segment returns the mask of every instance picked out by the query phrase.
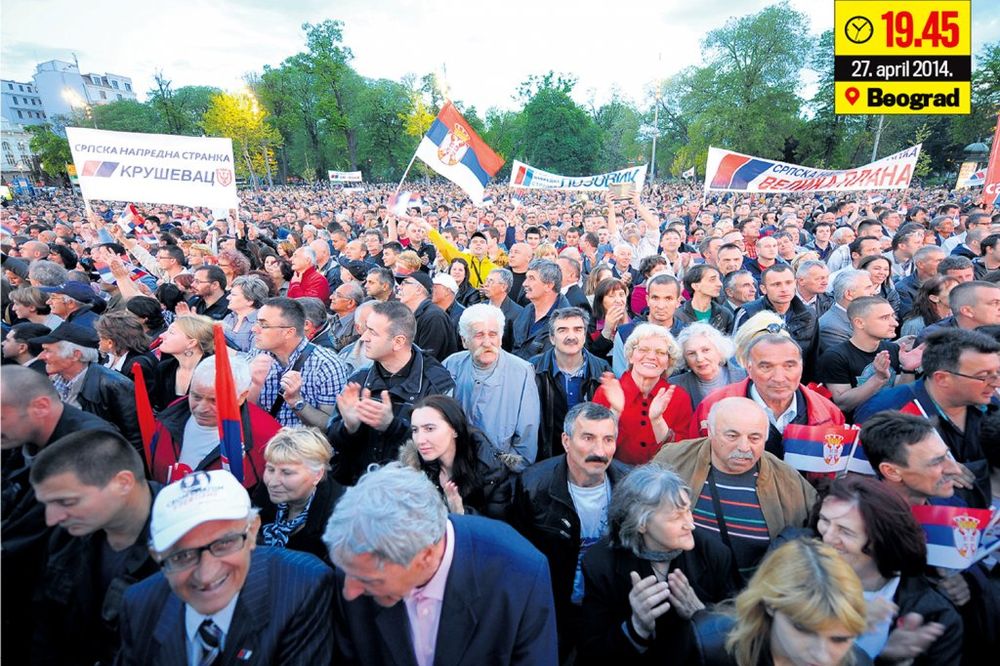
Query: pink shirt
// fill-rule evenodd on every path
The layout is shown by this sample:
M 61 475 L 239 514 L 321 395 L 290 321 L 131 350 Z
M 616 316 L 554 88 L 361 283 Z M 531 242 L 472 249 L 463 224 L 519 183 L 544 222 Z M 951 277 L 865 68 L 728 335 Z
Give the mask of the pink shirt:
M 432 666 L 435 655 L 436 642 L 447 579 L 454 556 L 454 528 L 449 520 L 446 525 L 445 548 L 443 558 L 437 571 L 427 584 L 411 591 L 404 599 L 410 626 L 412 642 L 418 666 Z

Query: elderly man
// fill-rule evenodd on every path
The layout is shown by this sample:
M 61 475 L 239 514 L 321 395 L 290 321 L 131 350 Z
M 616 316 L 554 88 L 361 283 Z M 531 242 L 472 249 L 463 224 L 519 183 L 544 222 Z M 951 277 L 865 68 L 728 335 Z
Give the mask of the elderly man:
M 981 326 L 988 326 L 1000 324 L 1000 285 L 984 281 L 969 281 L 956 285 L 950 292 L 948 298 L 952 315 L 925 328 L 918 336 L 918 343 L 937 331 L 958 329 L 973 330 Z
M 336 288 L 330 298 L 331 309 L 335 316 L 331 326 L 329 335 L 335 351 L 339 352 L 346 346 L 359 337 L 354 328 L 354 319 L 357 308 L 365 299 L 364 289 L 357 283 L 341 284 Z
M 157 444 L 150 468 L 151 479 L 161 483 L 171 483 L 196 470 L 222 469 L 215 387 L 216 358 L 210 355 L 199 364 L 192 375 L 187 400 L 176 401 L 158 414 L 154 434 Z M 247 400 L 251 384 L 250 366 L 244 359 L 235 357 L 230 361 L 242 421 L 250 425 L 244 432 L 244 486 L 252 490 L 263 477 L 264 465 L 263 449 L 282 426 L 275 419 L 256 404 Z
M 423 271 L 416 271 L 413 273 L 399 277 L 400 282 L 397 288 L 397 299 L 413 312 L 416 322 L 416 337 L 414 341 L 420 348 L 434 357 L 440 362 L 458 350 L 457 329 L 443 310 L 432 302 L 433 283 L 431 277 Z
M 213 319 L 222 321 L 229 312 L 229 304 L 226 289 L 228 282 L 225 274 L 222 269 L 214 265 L 203 265 L 195 270 L 194 274 L 193 287 L 196 295 L 188 301 L 188 305 L 194 313 L 207 316 Z
M 514 283 L 513 273 L 505 268 L 499 268 L 491 271 L 481 289 L 490 304 L 501 309 L 506 321 L 504 334 L 503 347 L 506 351 L 513 351 L 513 324 L 524 308 L 514 301 L 510 296 Z
M 832 296 L 826 293 L 830 274 L 828 268 L 824 262 L 816 260 L 809 260 L 801 263 L 795 273 L 797 288 L 797 295 L 804 304 L 813 310 L 818 318 L 823 316 L 833 304 L 834 300 Z
M 968 505 L 983 508 L 988 507 L 992 496 L 985 446 L 994 443 L 982 441 L 980 432 L 986 410 L 1000 403 L 995 392 L 1000 385 L 1000 344 L 984 333 L 954 329 L 937 333 L 927 338 L 922 357 L 923 378 L 915 382 L 879 392 L 855 411 L 855 422 L 864 424 L 873 414 L 885 410 L 894 410 L 927 418 L 936 417 L 936 428 L 956 460 L 966 466 L 958 493 Z
M 630 469 L 614 457 L 618 432 L 617 419 L 609 409 L 591 402 L 580 402 L 569 410 L 560 429 L 563 453 L 532 465 L 517 477 L 511 508 L 511 523 L 545 555 L 549 562 L 560 638 L 560 651 L 565 657 L 578 637 L 578 615 L 583 596 L 583 578 L 580 564 L 587 549 L 607 533 L 607 516 L 613 487 Z
M 121 436 L 91 429 L 73 433 L 44 448 L 33 462 L 29 478 L 39 503 L 45 506 L 46 522 L 54 527 L 43 566 L 42 580 L 34 596 L 33 608 L 36 619 L 32 641 L 31 663 L 112 663 L 119 646 L 118 627 L 122 604 L 122 592 L 133 583 L 156 573 L 157 568 L 148 551 L 148 523 L 157 486 L 146 481 L 143 460 Z M 7 636 L 7 640 L 29 637 Z
M 63 320 L 88 329 L 93 330 L 99 317 L 93 310 L 93 304 L 97 296 L 88 284 L 81 282 L 70 281 L 60 286 L 54 287 L 41 287 L 41 291 L 49 295 L 47 301 L 52 314 L 62 318 Z
M 434 394 L 451 394 L 455 387 L 451 374 L 432 356 L 424 352 L 414 344 L 416 324 L 412 311 L 397 300 L 373 305 L 359 341 L 372 365 L 358 370 L 351 376 L 346 387 L 337 397 L 337 409 L 327 428 L 327 436 L 337 453 L 335 477 L 343 485 L 353 485 L 372 463 L 382 464 L 398 458 L 400 446 L 411 437 L 409 417 L 414 403 L 424 396 Z
M 852 333 L 852 325 L 847 313 L 847 309 L 856 298 L 872 296 L 876 288 L 871 281 L 871 277 L 868 271 L 849 268 L 841 271 L 833 281 L 833 295 L 834 303 L 830 308 L 819 320 L 819 354 L 824 353 L 850 338 Z
M 912 258 L 913 271 L 898 281 L 895 286 L 900 298 L 900 311 L 906 313 L 912 310 L 913 303 L 922 284 L 937 274 L 938 265 L 946 257 L 946 252 L 936 245 L 925 245 L 916 250 Z
M 749 271 L 741 269 L 737 269 L 725 275 L 723 282 L 723 293 L 725 298 L 723 304 L 734 315 L 746 304 L 756 299 L 757 285 Z
M 304 246 L 295 250 L 291 258 L 291 263 L 294 274 L 290 281 L 287 295 L 290 299 L 305 296 L 318 298 L 325 302 L 330 299 L 330 286 L 324 275 L 316 269 L 317 261 L 315 252 L 310 246 Z
M 337 396 L 344 386 L 348 375 L 346 366 L 332 350 L 311 344 L 305 337 L 305 313 L 302 305 L 293 299 L 277 297 L 266 300 L 258 312 L 258 319 L 254 326 L 255 340 L 254 358 L 251 362 L 251 383 L 249 399 L 267 411 L 284 426 L 305 425 L 315 427 L 324 427 L 334 410 Z
M 360 337 L 363 333 L 366 327 L 367 318 L 377 301 L 369 300 L 362 303 L 356 310 L 354 314 L 354 332 L 359 337 L 339 351 L 339 356 L 348 367 L 349 373 L 353 373 L 362 368 L 369 367 L 372 362 L 364 353 L 365 346 Z
M 304 313 L 304 330 L 305 336 L 312 344 L 334 350 L 334 345 L 331 335 L 331 320 L 326 304 L 317 298 L 309 297 L 301 297 L 295 300 L 302 305 Z
M 432 280 L 432 303 L 442 309 L 449 318 L 455 330 L 458 330 L 460 318 L 465 310 L 464 306 L 456 300 L 459 289 L 458 284 L 450 274 L 444 273 L 437 273 Z
M 569 256 L 558 256 L 557 263 L 560 268 L 562 276 L 562 285 L 561 294 L 566 297 L 571 306 L 580 308 L 592 314 L 592 307 L 580 286 L 581 266 L 578 260 Z
M 846 423 L 843 414 L 832 402 L 810 388 L 801 385 L 803 366 L 801 350 L 793 339 L 785 335 L 768 333 L 753 340 L 746 351 L 748 378 L 713 391 L 699 404 L 691 421 L 688 437 L 694 438 L 708 434 L 707 415 L 714 404 L 727 397 L 747 397 L 763 409 L 770 424 L 766 437 L 766 450 L 780 458 L 784 456 L 783 433 L 788 424 L 821 425 Z
M 493 467 L 500 455 L 515 454 L 521 458 L 520 466 L 534 464 L 537 453 L 539 413 L 539 396 L 535 382 L 534 369 L 530 363 L 501 349 L 504 326 L 504 316 L 498 308 L 487 304 L 476 304 L 466 309 L 460 321 L 459 330 L 466 351 L 453 354 L 442 363 L 455 380 L 455 397 L 462 405 L 469 422 L 488 435 L 493 450 L 480 450 L 479 454 L 484 463 Z
M 399 664 L 487 664 L 529 665 L 558 663 L 555 615 L 548 566 L 544 557 L 507 524 L 471 516 L 449 515 L 437 489 L 424 473 L 395 463 L 366 474 L 354 488 L 349 488 L 334 510 L 324 538 L 336 568 L 336 596 L 333 624 L 337 631 L 335 662 L 372 666 Z
M 551 313 L 560 308 L 569 307 L 568 301 L 560 294 L 562 277 L 558 264 L 547 260 L 534 260 L 529 265 L 523 285 L 525 295 L 529 302 L 520 314 L 514 324 L 513 353 L 523 359 L 528 360 L 550 348 L 548 320 Z
M 331 292 L 339 283 L 339 265 L 333 258 L 331 252 L 330 243 L 326 240 L 318 239 L 310 242 L 308 247 L 314 252 L 316 260 L 316 269 L 326 280 Z
M 753 400 L 742 397 L 726 397 L 715 401 L 707 415 L 708 436 L 663 447 L 654 460 L 672 468 L 685 480 L 692 493 L 695 525 L 730 548 L 741 574 L 748 580 L 766 552 L 770 541 L 786 527 L 802 525 L 816 497 L 815 491 L 796 470 L 765 449 L 768 439 L 769 419 L 763 408 Z M 795 344 L 786 339 L 787 347 Z
M 330 621 L 333 572 L 316 557 L 308 553 L 255 545 L 261 520 L 251 505 L 248 493 L 228 471 L 198 471 L 163 489 L 154 500 L 150 528 L 150 551 L 163 571 L 127 589 L 122 620 L 122 645 L 117 664 L 131 666 L 150 664 L 293 664 L 301 666 L 330 663 L 333 649 L 333 628 Z
M 571 307 L 555 311 L 549 319 L 550 335 L 553 345 L 551 349 L 531 359 L 540 400 L 541 416 L 539 429 L 537 462 L 558 454 L 563 431 L 566 414 L 578 404 L 591 400 L 599 387 L 601 376 L 610 370 L 608 363 L 587 351 L 585 346 L 589 321 L 589 315 L 581 309 Z
M 31 340 L 44 348 L 38 357 L 45 362 L 46 369 L 63 401 L 112 423 L 138 451 L 142 451 L 143 444 L 136 413 L 133 383 L 122 374 L 99 364 L 99 339 L 96 332 L 67 322 L 62 324 L 47 335 Z

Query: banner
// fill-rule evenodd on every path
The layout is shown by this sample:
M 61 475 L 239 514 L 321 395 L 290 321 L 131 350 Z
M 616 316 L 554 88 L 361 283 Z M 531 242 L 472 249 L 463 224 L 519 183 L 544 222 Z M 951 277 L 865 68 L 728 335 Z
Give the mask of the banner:
M 444 105 L 418 146 L 416 154 L 426 165 L 464 190 L 475 205 L 481 207 L 486 185 L 502 166 L 504 162 L 477 134 L 449 100 Z
M 954 190 L 978 186 L 982 186 L 985 178 L 985 170 L 978 170 L 978 162 L 967 161 L 962 163 L 959 172 Z
M 985 205 L 995 207 L 1000 197 L 1000 114 L 998 114 L 997 123 L 989 157 L 984 184 L 983 201 Z
M 342 171 L 328 171 L 328 175 L 330 183 L 362 183 L 362 171 L 356 171 L 348 172 Z
M 920 144 L 863 166 L 846 170 L 831 170 L 800 166 L 741 154 L 726 150 L 710 147 L 706 166 L 705 191 L 784 192 L 851 191 L 885 189 L 906 189 L 909 185 L 921 148 Z
M 557 190 L 579 190 L 594 191 L 607 190 L 611 184 L 628 183 L 633 183 L 639 193 L 642 189 L 648 165 L 644 165 L 598 175 L 578 177 L 562 176 L 545 171 L 515 160 L 512 167 L 509 186 L 515 188 Z
M 95 199 L 222 208 L 236 208 L 238 204 L 231 139 L 117 132 L 80 128 L 66 128 L 68 138 L 83 198 L 87 200 Z

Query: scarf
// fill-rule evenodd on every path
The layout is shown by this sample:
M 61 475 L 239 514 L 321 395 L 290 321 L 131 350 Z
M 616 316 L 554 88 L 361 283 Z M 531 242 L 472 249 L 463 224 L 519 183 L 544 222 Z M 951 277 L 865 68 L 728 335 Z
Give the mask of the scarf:
M 262 540 L 264 545 L 285 548 L 291 535 L 297 531 L 307 520 L 312 501 L 315 496 L 315 491 L 310 497 L 302 511 L 292 520 L 285 520 L 288 513 L 288 503 L 282 503 L 278 505 L 276 517 L 273 523 L 263 526 L 262 531 Z

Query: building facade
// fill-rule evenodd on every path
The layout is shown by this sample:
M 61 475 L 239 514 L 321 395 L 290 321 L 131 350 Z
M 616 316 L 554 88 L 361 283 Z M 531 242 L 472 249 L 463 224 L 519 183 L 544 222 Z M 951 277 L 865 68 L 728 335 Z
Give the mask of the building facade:
M 0 145 L 2 149 L 0 153 L 0 173 L 4 175 L 3 182 L 9 182 L 11 177 L 20 176 L 31 176 L 33 169 L 33 155 L 30 149 L 31 135 L 27 133 L 22 125 L 11 122 L 4 116 L 0 121 Z
M 0 83 L 0 110 L 3 118 L 16 125 L 36 125 L 48 122 L 46 113 L 40 96 L 34 84 L 3 79 Z
M 75 109 L 84 110 L 89 107 L 121 100 L 136 100 L 131 78 L 111 73 L 97 74 L 81 74 L 77 63 L 56 60 L 37 64 L 33 78 L 35 87 L 45 114 L 50 117 L 57 115 L 70 116 Z

